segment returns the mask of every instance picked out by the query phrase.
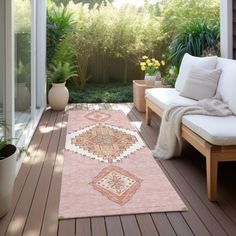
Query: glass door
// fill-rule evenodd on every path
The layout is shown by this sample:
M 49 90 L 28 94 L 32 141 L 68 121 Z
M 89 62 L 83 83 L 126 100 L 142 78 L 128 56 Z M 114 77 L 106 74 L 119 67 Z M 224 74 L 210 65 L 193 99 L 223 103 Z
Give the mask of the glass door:
M 27 147 L 46 105 L 45 101 L 45 86 L 46 78 L 45 74 L 46 48 L 46 0 L 4 0 L 0 2 L 0 91 L 0 118 L 3 117 L 9 126 L 9 128 L 6 133 L 7 137 L 12 138 L 13 142 L 19 147 Z M 18 171 L 23 159 L 20 155 L 17 161 L 17 171 Z
M 15 136 L 17 139 L 21 136 L 31 119 L 31 85 L 32 81 L 31 64 L 31 38 L 32 40 L 31 31 L 31 16 L 32 12 L 31 7 L 31 0 L 14 0 L 14 28 L 15 50 Z

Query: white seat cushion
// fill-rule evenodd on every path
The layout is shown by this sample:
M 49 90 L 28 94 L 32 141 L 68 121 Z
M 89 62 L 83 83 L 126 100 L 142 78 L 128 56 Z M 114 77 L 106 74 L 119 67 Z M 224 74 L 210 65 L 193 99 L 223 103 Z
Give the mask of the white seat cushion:
M 195 115 L 184 115 L 182 123 L 194 132 L 210 143 L 214 145 L 236 145 L 236 116 L 218 117 L 213 116 Z M 175 104 L 184 105 L 193 105 L 198 101 L 187 98 L 180 96 L 178 90 L 171 88 L 153 88 L 151 89 L 146 89 L 146 97 L 162 109 L 167 109 L 171 105 Z
M 211 116 L 197 115 L 185 115 L 182 120 L 183 124 L 187 126 L 187 127 L 213 145 L 236 145 L 236 116 L 218 117 Z
M 192 105 L 198 101 L 180 96 L 178 91 L 174 88 L 152 88 L 150 89 L 146 89 L 145 94 L 146 92 L 146 97 L 150 100 L 155 104 L 159 106 L 161 109 L 165 109 L 174 104 L 183 105 Z

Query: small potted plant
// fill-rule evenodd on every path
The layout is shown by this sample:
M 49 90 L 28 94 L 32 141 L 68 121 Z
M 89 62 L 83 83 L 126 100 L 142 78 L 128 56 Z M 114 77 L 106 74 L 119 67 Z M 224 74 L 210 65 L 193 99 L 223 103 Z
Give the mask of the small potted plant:
M 140 61 L 140 66 L 141 70 L 145 72 L 145 76 L 144 79 L 147 85 L 153 85 L 156 80 L 159 79 L 159 80 L 161 79 L 161 75 L 159 69 L 160 67 L 165 65 L 165 61 L 161 60 L 163 61 L 160 62 L 154 58 L 150 59 L 149 58 L 148 56 L 143 56 L 142 59 L 141 63 Z
M 78 75 L 75 72 L 75 67 L 66 62 L 66 63 L 59 62 L 57 63 L 51 64 L 49 67 L 48 74 L 48 78 L 52 85 L 51 89 L 49 91 L 48 96 L 48 100 L 49 104 L 53 110 L 64 110 L 66 106 L 68 103 L 69 98 L 69 94 L 68 90 L 65 85 L 67 80 Z
M 17 149 L 15 145 L 9 144 L 7 143 L 11 140 L 5 138 L 5 136 L 1 135 L 0 138 L 0 218 L 4 216 L 8 211 L 10 206 L 11 198 L 13 190 L 15 177 L 16 173 L 16 165 Z M 5 123 L 4 121 L 0 121 L 0 129 L 4 130 L 5 129 L 7 128 Z

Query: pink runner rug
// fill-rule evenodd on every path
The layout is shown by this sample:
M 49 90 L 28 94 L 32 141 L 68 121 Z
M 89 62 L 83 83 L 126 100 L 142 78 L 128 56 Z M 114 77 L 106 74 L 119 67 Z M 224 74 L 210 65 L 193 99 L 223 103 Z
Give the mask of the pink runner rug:
M 64 154 L 64 163 L 59 213 L 59 218 L 71 218 L 114 215 L 160 212 L 179 211 L 187 210 L 185 205 L 168 180 L 152 156 L 151 152 L 146 146 L 135 129 L 122 111 L 70 111 L 69 116 L 66 141 L 66 148 Z

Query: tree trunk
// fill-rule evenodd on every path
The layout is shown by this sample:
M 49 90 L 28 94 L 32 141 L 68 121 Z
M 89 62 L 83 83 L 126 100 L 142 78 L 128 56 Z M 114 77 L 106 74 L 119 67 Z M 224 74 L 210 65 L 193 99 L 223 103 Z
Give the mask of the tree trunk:
M 87 58 L 83 61 L 78 59 L 78 61 L 79 75 L 76 85 L 77 85 L 77 89 L 82 90 L 85 88 L 86 83 L 88 63 L 88 58 Z
M 109 58 L 107 58 L 108 56 L 104 54 L 102 54 L 103 69 L 103 83 L 107 83 L 109 80 L 108 72 L 109 64 Z
M 80 71 L 80 90 L 83 90 L 85 88 L 86 82 L 86 77 L 87 71 L 84 67 L 83 70 Z
M 124 68 L 123 83 L 126 84 L 127 84 L 128 80 L 127 82 L 128 78 L 127 79 L 128 75 L 128 61 L 126 57 L 123 58 L 124 64 Z

